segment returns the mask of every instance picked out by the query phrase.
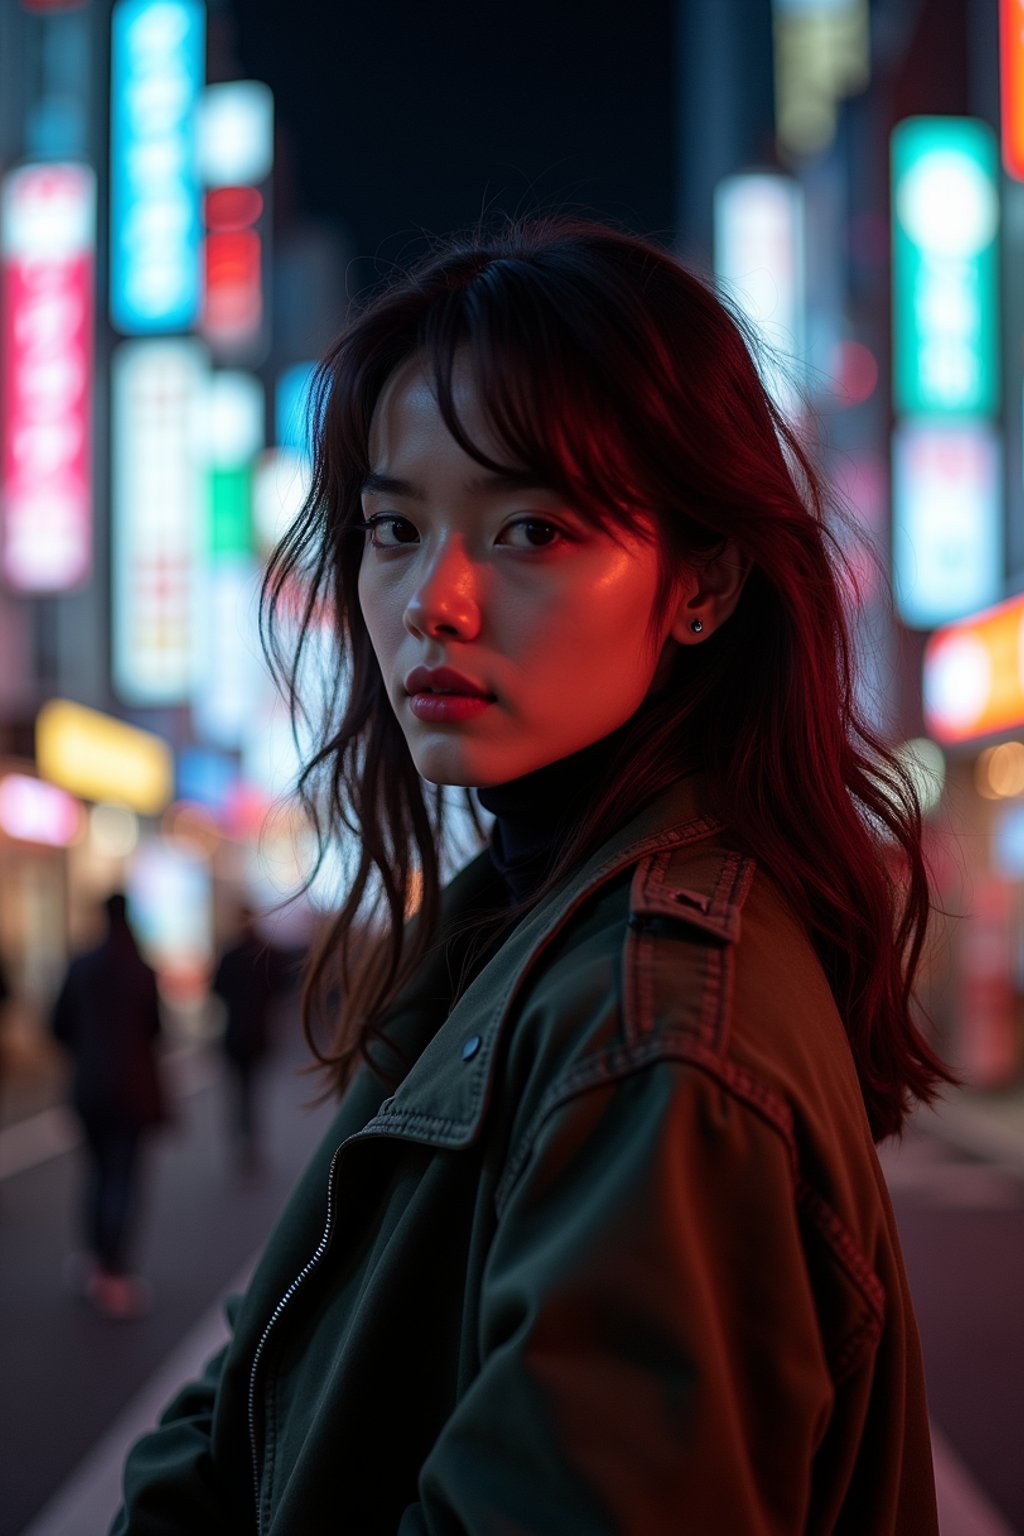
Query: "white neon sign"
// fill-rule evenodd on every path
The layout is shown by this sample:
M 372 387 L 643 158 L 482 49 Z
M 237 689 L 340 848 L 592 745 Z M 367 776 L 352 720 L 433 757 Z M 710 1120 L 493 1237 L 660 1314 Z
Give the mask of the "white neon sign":
M 127 703 L 186 703 L 193 676 L 196 569 L 200 553 L 205 484 L 197 418 L 207 378 L 206 353 L 197 340 L 170 340 L 125 342 L 114 355 L 112 370 L 113 452 L 113 667 L 116 690 Z

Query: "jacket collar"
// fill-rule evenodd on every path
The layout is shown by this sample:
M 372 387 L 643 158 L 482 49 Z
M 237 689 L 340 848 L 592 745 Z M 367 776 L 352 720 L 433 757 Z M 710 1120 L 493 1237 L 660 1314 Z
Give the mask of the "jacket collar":
M 423 1050 L 393 1096 L 385 1100 L 361 1133 L 390 1135 L 452 1148 L 467 1146 L 477 1137 L 488 1105 L 500 1038 L 516 997 L 545 950 L 584 901 L 607 882 L 648 854 L 704 839 L 721 829 L 721 822 L 709 811 L 706 775 L 695 773 L 674 783 L 618 831 L 573 874 L 530 911 L 474 979 Z M 451 889 L 459 907 L 485 882 L 485 853 L 457 877 Z M 418 998 L 437 987 L 437 964 L 429 968 L 427 987 L 414 986 Z M 411 994 L 401 1013 L 414 1011 L 415 999 Z

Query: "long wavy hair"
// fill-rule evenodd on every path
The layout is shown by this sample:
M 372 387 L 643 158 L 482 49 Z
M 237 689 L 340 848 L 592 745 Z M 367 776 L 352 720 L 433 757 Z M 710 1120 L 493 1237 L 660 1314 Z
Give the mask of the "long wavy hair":
M 423 359 L 448 430 L 488 470 L 527 469 L 601 527 L 639 526 L 653 515 L 662 554 L 661 601 L 668 602 L 679 565 L 696 564 L 731 540 L 750 571 L 734 614 L 707 642 L 680 648 L 671 686 L 627 728 L 603 789 L 582 812 L 544 888 L 560 880 L 588 849 L 674 778 L 697 750 L 730 833 L 768 870 L 812 940 L 845 1023 L 875 1139 L 898 1133 L 913 1100 L 930 1101 L 950 1075 L 919 1027 L 913 989 L 931 912 L 920 808 L 911 776 L 859 710 L 844 587 L 853 577 L 832 528 L 833 513 L 808 454 L 765 388 L 741 322 L 710 286 L 649 241 L 601 224 L 548 218 L 512 223 L 491 235 L 450 242 L 366 301 L 319 365 L 312 397 L 313 467 L 309 498 L 270 562 L 261 605 L 265 639 L 295 714 L 302 714 L 302 660 L 313 633 L 329 632 L 333 682 L 299 786 L 322 839 L 354 834 L 355 862 L 344 900 L 311 958 L 303 999 L 304 1028 L 331 1087 L 343 1087 L 361 1056 L 377 1071 L 389 1006 L 437 940 L 448 798 L 420 779 L 391 708 L 359 607 L 357 580 L 363 547 L 360 490 L 371 468 L 367 446 L 375 405 L 395 368 L 414 355 Z M 456 357 L 468 362 L 505 464 L 495 463 L 467 434 L 452 396 Z M 372 904 L 377 940 L 367 947 L 365 923 Z

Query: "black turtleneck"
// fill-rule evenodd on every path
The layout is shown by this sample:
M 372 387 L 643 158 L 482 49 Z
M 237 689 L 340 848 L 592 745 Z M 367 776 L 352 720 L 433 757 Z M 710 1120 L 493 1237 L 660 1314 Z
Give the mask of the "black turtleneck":
M 528 899 L 551 870 L 566 836 L 586 804 L 592 801 L 599 791 L 630 722 L 609 735 L 571 755 L 510 782 L 477 790 L 478 802 L 495 817 L 490 846 L 491 859 L 507 886 L 514 904 Z

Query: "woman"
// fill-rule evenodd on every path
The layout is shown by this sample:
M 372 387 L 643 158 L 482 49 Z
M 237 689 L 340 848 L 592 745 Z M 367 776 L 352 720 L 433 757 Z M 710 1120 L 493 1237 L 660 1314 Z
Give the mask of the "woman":
M 309 976 L 306 1025 L 340 1107 L 235 1316 L 233 1341 L 131 1454 L 117 1532 L 509 1536 L 513 1533 L 934 1533 L 936 1525 L 922 1363 L 895 1227 L 873 1148 L 948 1076 L 911 1018 L 910 991 L 929 913 L 917 804 L 905 774 L 856 713 L 838 563 L 811 465 L 767 397 L 739 328 L 716 296 L 650 243 L 597 226 L 541 221 L 438 254 L 380 294 L 348 328 L 319 371 L 313 492 L 268 577 L 270 618 L 305 591 L 304 635 L 329 611 L 338 645 L 338 706 L 305 779 L 330 827 L 355 830 L 361 855 L 349 896 Z M 471 786 L 496 819 L 490 848 L 440 891 L 449 786 Z M 362 917 L 375 890 L 383 939 L 367 957 Z M 317 998 L 346 999 L 336 1033 Z

